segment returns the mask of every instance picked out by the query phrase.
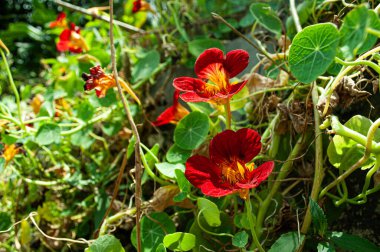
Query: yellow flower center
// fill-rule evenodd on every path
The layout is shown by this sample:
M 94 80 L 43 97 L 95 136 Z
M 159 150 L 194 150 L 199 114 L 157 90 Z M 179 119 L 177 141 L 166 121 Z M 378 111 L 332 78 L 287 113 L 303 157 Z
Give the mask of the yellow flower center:
M 207 68 L 204 73 L 207 77 L 209 81 L 206 84 L 205 91 L 206 93 L 214 95 L 216 93 L 222 92 L 223 93 L 227 93 L 230 85 L 228 75 L 223 66 L 221 63 L 214 63 Z
M 239 161 L 235 161 L 231 163 L 233 164 L 227 165 L 222 167 L 222 173 L 223 179 L 232 185 L 236 184 L 238 182 L 243 181 L 246 177 L 246 173 L 253 170 L 254 168 L 254 163 L 249 164 L 245 165 Z

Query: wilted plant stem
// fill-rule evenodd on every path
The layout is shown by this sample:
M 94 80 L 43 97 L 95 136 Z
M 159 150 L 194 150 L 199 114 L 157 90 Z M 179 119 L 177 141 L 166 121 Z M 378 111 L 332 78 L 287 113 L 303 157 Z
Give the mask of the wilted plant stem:
M 245 200 L 245 205 L 247 213 L 247 215 L 251 232 L 251 233 L 254 243 L 259 250 L 261 252 L 265 252 L 265 251 L 261 245 L 256 233 L 255 226 L 252 214 L 252 208 L 250 198 L 249 196 L 248 199 Z
M 323 145 L 321 131 L 319 127 L 320 123 L 320 119 L 319 112 L 316 106 L 318 102 L 318 86 L 314 82 L 312 90 L 312 97 L 314 113 L 314 118 L 315 140 L 315 170 L 313 184 L 311 193 L 310 198 L 315 201 L 317 201 L 321 186 L 324 175 L 323 164 Z M 302 233 L 306 234 L 308 230 L 311 223 L 311 217 L 310 206 L 309 204 L 301 229 Z
M 288 159 L 282 166 L 275 181 L 271 187 L 269 193 L 263 201 L 258 211 L 256 222 L 256 232 L 259 239 L 263 232 L 263 226 L 267 211 L 274 196 L 278 191 L 282 182 L 288 175 L 291 171 L 293 167 L 293 161 L 300 156 L 302 151 L 304 148 L 306 143 L 308 143 L 310 132 L 307 132 L 305 136 L 303 135 L 299 136 L 298 140 L 292 151 L 289 156 Z
M 118 75 L 116 63 L 116 57 L 114 44 L 113 29 L 113 0 L 109 0 L 110 14 L 110 35 L 111 53 L 112 67 L 115 80 L 117 86 L 118 92 L 121 98 L 125 112 L 132 129 L 133 134 L 136 140 L 135 145 L 135 195 L 136 217 L 136 233 L 137 251 L 140 252 L 141 250 L 141 228 L 140 224 L 141 208 L 141 197 L 142 193 L 141 182 L 141 175 L 142 171 L 140 145 L 140 139 L 137 127 L 131 114 L 129 104 L 124 95 L 123 96 L 123 91 L 118 79 Z

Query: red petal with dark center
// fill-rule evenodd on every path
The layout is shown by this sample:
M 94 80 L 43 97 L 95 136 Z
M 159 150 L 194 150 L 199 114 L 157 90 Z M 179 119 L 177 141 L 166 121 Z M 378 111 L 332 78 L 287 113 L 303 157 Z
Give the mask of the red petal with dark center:
M 274 166 L 274 162 L 273 161 L 269 161 L 254 169 L 247 175 L 248 179 L 249 180 L 245 183 L 237 183 L 235 184 L 235 188 L 254 188 L 260 185 L 260 183 L 266 179 L 270 175 L 273 170 Z
M 208 79 L 208 73 L 207 75 L 209 65 L 216 63 L 220 63 L 223 64 L 224 60 L 224 58 L 223 51 L 217 48 L 212 48 L 205 50 L 197 59 L 195 63 L 194 69 L 197 76 L 202 79 Z
M 244 128 L 235 132 L 231 130 L 226 130 L 216 135 L 212 140 L 209 147 L 210 159 L 217 164 L 224 165 L 228 165 L 238 160 L 243 161 L 246 163 L 252 160 L 253 157 L 257 155 L 260 151 L 261 147 L 260 138 L 259 134 L 255 131 L 251 129 Z
M 188 92 L 180 95 L 180 97 L 183 101 L 188 102 L 207 102 L 211 99 L 210 98 L 204 97 L 199 96 L 197 93 L 193 92 Z
M 81 53 L 82 52 L 82 48 L 78 47 L 79 48 L 73 47 L 69 47 L 69 51 L 73 53 Z
M 189 182 L 193 184 L 196 188 L 201 188 L 202 185 L 208 181 L 211 182 L 211 180 L 216 180 L 220 179 L 220 172 L 219 168 L 214 165 L 209 159 L 203 156 L 199 155 L 197 155 L 190 157 L 186 162 L 186 166 L 185 175 Z
M 249 61 L 249 54 L 245 50 L 239 49 L 237 50 L 233 50 L 227 53 L 226 58 L 223 65 L 226 70 L 228 73 L 230 78 L 234 77 L 244 70 L 248 65 Z
M 208 196 L 217 197 L 221 197 L 230 194 L 234 193 L 236 191 L 235 189 L 225 188 L 218 187 L 214 185 L 211 181 L 206 181 L 208 182 L 203 183 L 200 189 L 201 189 L 202 193 Z

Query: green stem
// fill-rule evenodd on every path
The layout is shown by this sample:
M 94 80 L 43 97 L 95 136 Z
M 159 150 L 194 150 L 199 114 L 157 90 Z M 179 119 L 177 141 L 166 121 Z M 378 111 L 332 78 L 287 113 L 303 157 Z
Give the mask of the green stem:
M 161 185 L 168 185 L 171 184 L 162 179 L 156 176 L 152 170 L 147 162 L 143 151 L 140 147 L 141 159 L 141 160 L 143 164 L 145 169 L 150 177 L 155 181 Z
M 245 97 L 231 101 L 231 103 L 237 103 L 246 100 L 246 99 L 254 96 L 271 92 L 280 91 L 295 89 L 295 86 L 287 86 L 283 87 L 277 87 L 264 89 L 256 92 L 254 92 Z
M 312 90 L 312 99 L 314 106 L 313 105 L 314 111 L 314 116 L 315 138 L 315 170 L 313 184 L 311 193 L 310 198 L 315 201 L 317 201 L 324 175 L 323 164 L 323 143 L 322 138 L 321 131 L 319 127 L 320 123 L 320 118 L 319 113 L 317 108 L 318 98 L 318 92 L 316 83 L 314 83 Z M 301 232 L 306 234 L 308 230 L 311 223 L 311 218 L 310 205 L 309 205 L 302 225 Z
M 369 34 L 376 35 L 374 36 L 380 37 L 380 31 L 378 30 L 373 29 L 368 27 L 366 30 Z
M 372 153 L 372 148 L 373 144 L 372 142 L 377 129 L 380 125 L 380 119 L 377 119 L 371 126 L 367 134 L 367 140 L 366 145 L 365 143 L 366 148 L 365 152 L 362 158 L 361 158 L 351 167 L 336 179 L 324 188 L 321 192 L 319 196 L 319 198 L 323 197 L 327 192 L 341 182 L 357 169 L 361 167 L 369 158 L 371 153 Z M 330 124 L 333 126 L 333 123 Z
M 254 243 L 259 250 L 261 252 L 265 252 L 265 251 L 261 245 L 257 236 L 256 232 L 253 218 L 252 213 L 252 208 L 250 198 L 249 196 L 248 199 L 245 200 L 245 204 L 247 212 L 247 215 L 251 232 Z
M 293 168 L 293 161 L 300 156 L 302 151 L 304 148 L 306 143 L 308 143 L 310 132 L 308 132 L 305 136 L 301 135 L 298 140 L 295 146 L 289 156 L 288 159 L 282 166 L 275 181 L 270 189 L 269 193 L 263 201 L 260 207 L 257 215 L 256 226 L 256 231 L 257 232 L 259 239 L 263 232 L 262 228 L 263 226 L 265 217 L 273 197 L 278 191 L 282 182 L 282 180 L 286 178 Z
M 357 66 L 364 65 L 368 66 L 372 68 L 379 74 L 380 74 L 380 66 L 371 61 L 365 60 L 347 61 L 343 61 L 343 60 L 337 57 L 335 57 L 335 62 L 336 62 L 342 65 L 347 66 Z
M 343 78 L 345 76 L 351 71 L 354 66 L 347 66 L 340 71 L 340 72 L 335 78 L 330 87 L 325 94 L 326 102 L 323 112 L 323 116 L 325 116 L 327 114 L 330 103 L 331 96 L 333 92 L 339 84 L 340 82 Z M 362 60 L 380 51 L 380 46 L 378 46 L 367 52 L 359 57 L 357 60 Z
M 23 123 L 22 118 L 21 103 L 19 94 L 16 86 L 13 79 L 12 74 L 9 67 L 6 57 L 2 49 L 0 47 L 0 53 L 3 59 L 4 64 L 6 69 L 11 87 L 14 93 L 17 105 L 19 119 L 20 125 L 23 130 L 25 130 L 25 126 Z
M 232 119 L 231 114 L 230 99 L 228 97 L 227 100 L 225 104 L 224 103 L 226 118 L 226 127 L 227 129 L 231 129 L 231 123 Z

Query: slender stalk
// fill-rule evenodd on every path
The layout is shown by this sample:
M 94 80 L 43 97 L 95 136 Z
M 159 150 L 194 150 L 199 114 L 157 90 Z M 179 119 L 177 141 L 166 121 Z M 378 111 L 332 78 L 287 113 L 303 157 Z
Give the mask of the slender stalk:
M 97 19 L 103 20 L 103 21 L 111 23 L 111 21 L 117 25 L 128 31 L 133 32 L 143 33 L 145 31 L 141 29 L 128 24 L 117 20 L 112 20 L 112 18 L 101 15 L 97 15 L 96 13 L 89 11 L 87 9 L 59 0 L 55 0 L 55 3 L 59 5 L 69 9 L 83 14 L 91 16 Z
M 9 67 L 6 57 L 3 51 L 4 50 L 0 48 L 0 52 L 1 56 L 2 56 L 6 71 L 8 75 L 9 81 L 11 85 L 12 90 L 13 90 L 16 101 L 18 113 L 19 121 L 20 125 L 23 130 L 25 130 L 25 126 L 22 120 L 21 102 L 19 94 L 16 86 L 13 79 L 12 74 Z
M 345 76 L 356 66 L 351 65 L 344 68 L 340 71 L 340 72 L 335 78 L 329 89 L 326 93 L 325 95 L 326 99 L 326 103 L 323 112 L 323 116 L 325 116 L 327 114 L 330 103 L 331 96 L 333 92 L 336 88 L 340 82 L 343 78 Z M 378 46 L 367 52 L 359 57 L 358 58 L 356 61 L 365 59 L 366 58 L 380 51 L 380 46 Z
M 249 39 L 243 34 L 235 28 L 222 17 L 219 14 L 215 13 L 212 12 L 211 14 L 213 18 L 220 21 L 230 28 L 233 32 L 243 39 L 252 46 L 258 51 L 271 61 L 273 64 L 277 66 L 282 70 L 291 75 L 289 71 L 278 64 L 272 57 L 269 53 L 259 46 L 257 45 Z
M 300 23 L 299 17 L 297 12 L 295 4 L 295 0 L 290 0 L 290 7 L 292 18 L 293 16 L 294 23 L 296 27 L 297 32 L 301 32 L 302 31 L 302 27 Z
M 226 127 L 227 129 L 231 129 L 232 116 L 231 115 L 230 99 L 228 98 L 227 97 L 227 102 L 224 104 L 226 117 Z
M 380 73 L 380 66 L 379 66 L 373 62 L 366 60 L 347 61 L 343 61 L 343 60 L 337 57 L 335 57 L 335 62 L 336 62 L 342 65 L 347 66 L 354 66 L 365 65 L 370 67 L 375 70 L 379 75 Z
M 305 145 L 309 141 L 310 131 L 305 135 L 307 136 L 302 135 L 300 136 L 295 146 L 289 156 L 288 159 L 282 166 L 275 181 L 270 189 L 269 193 L 263 201 L 260 207 L 257 215 L 256 224 L 256 231 L 257 232 L 259 239 L 263 232 L 262 228 L 263 226 L 265 217 L 273 197 L 278 191 L 282 182 L 288 175 L 291 171 L 293 167 L 293 162 L 296 158 L 300 156 L 303 149 L 304 149 Z
M 253 218 L 252 213 L 252 208 L 250 198 L 249 196 L 248 199 L 245 200 L 245 206 L 247 211 L 247 215 L 251 232 L 251 233 L 254 243 L 259 250 L 261 252 L 265 252 L 265 251 L 261 245 L 257 236 L 256 232 Z
M 372 151 L 372 142 L 377 129 L 380 125 L 380 119 L 377 119 L 371 126 L 368 132 L 367 136 L 367 140 L 365 153 L 362 158 L 361 158 L 351 167 L 336 179 L 324 188 L 321 192 L 319 196 L 319 198 L 323 197 L 327 192 L 338 184 L 340 183 L 352 173 L 363 165 L 369 158 Z
M 116 63 L 116 58 L 114 42 L 113 29 L 113 0 L 109 0 L 110 14 L 110 33 L 111 53 L 112 67 L 115 80 L 117 86 L 118 92 L 122 101 L 125 112 L 132 129 L 132 131 L 136 141 L 135 144 L 135 180 L 136 184 L 135 191 L 136 220 L 137 251 L 141 252 L 141 227 L 140 223 L 141 211 L 142 200 L 141 175 L 142 171 L 140 145 L 140 138 L 137 127 L 131 114 L 129 104 L 124 95 L 123 96 L 123 91 L 118 79 L 118 75 Z
M 315 138 L 315 170 L 313 184 L 311 193 L 310 198 L 315 201 L 317 201 L 324 175 L 323 164 L 323 143 L 322 138 L 321 131 L 319 127 L 320 123 L 320 118 L 319 113 L 317 108 L 318 98 L 318 88 L 315 82 L 314 82 L 312 90 L 312 97 L 314 113 Z M 309 204 L 301 229 L 302 233 L 306 234 L 308 230 L 311 223 L 311 217 L 310 206 Z

